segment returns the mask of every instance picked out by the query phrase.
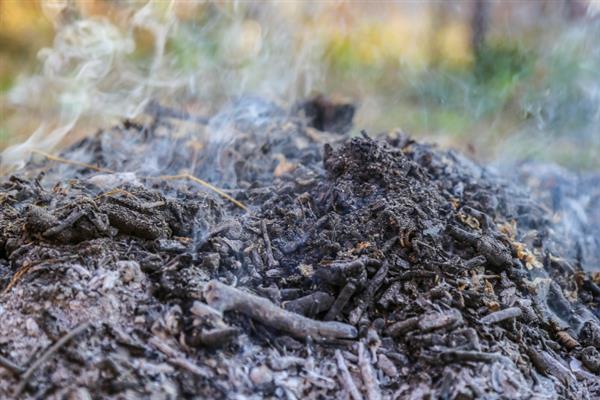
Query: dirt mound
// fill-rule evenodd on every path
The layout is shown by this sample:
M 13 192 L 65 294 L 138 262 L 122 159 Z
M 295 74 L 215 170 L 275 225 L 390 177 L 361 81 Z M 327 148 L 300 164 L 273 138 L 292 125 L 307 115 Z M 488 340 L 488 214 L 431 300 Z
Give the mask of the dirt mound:
M 65 151 L 60 158 L 32 160 L 19 175 L 5 178 L 0 190 L 0 282 L 2 286 L 0 325 L 1 396 L 45 397 L 167 398 L 186 397 L 369 398 L 593 398 L 599 396 L 600 334 L 597 311 L 600 289 L 570 256 L 572 244 L 557 237 L 546 205 L 515 184 L 451 151 L 443 151 L 401 136 L 346 138 L 350 109 L 317 113 L 319 102 L 294 109 L 311 111 L 308 119 L 257 99 L 245 99 L 211 118 L 196 118 L 155 106 L 148 121 L 131 122 L 103 131 Z M 318 127 L 343 127 L 337 134 L 315 130 L 314 114 L 320 118 Z M 322 120 L 340 114 L 342 122 Z

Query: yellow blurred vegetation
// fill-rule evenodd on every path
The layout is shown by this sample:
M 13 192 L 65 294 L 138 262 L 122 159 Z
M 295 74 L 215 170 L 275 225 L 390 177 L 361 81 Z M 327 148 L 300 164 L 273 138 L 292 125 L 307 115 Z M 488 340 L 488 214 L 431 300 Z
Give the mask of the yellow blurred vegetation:
M 555 150 L 536 146 L 539 136 L 529 134 L 534 130 L 546 136 L 554 135 L 562 140 L 569 135 L 581 134 L 583 144 L 561 143 L 561 149 L 586 148 L 574 162 L 593 165 L 600 143 L 589 143 L 591 127 L 599 125 L 592 113 L 595 105 L 591 89 L 599 86 L 591 67 L 600 59 L 591 33 L 586 32 L 579 19 L 564 19 L 564 4 L 586 4 L 587 0 L 548 0 L 496 3 L 491 16 L 489 49 L 478 59 L 473 55 L 471 17 L 474 1 L 280 1 L 260 2 L 238 1 L 179 1 L 155 0 L 153 12 L 160 17 L 176 16 L 179 29 L 167 45 L 175 65 L 187 71 L 205 67 L 204 63 L 222 64 L 227 68 L 262 72 L 265 64 L 257 63 L 252 70 L 252 61 L 270 52 L 275 60 L 282 47 L 270 46 L 269 38 L 290 27 L 298 37 L 284 38 L 289 51 L 310 51 L 312 43 L 321 51 L 318 72 L 301 75 L 299 65 L 288 65 L 289 74 L 313 90 L 354 98 L 360 106 L 355 125 L 377 131 L 399 127 L 415 135 L 436 136 L 436 141 L 457 145 L 463 149 L 484 148 L 490 154 L 497 150 L 494 145 L 509 133 L 517 132 L 523 137 L 514 148 L 529 147 L 534 157 L 543 157 Z M 42 69 L 37 54 L 39 50 L 52 45 L 56 29 L 74 19 L 89 17 L 105 18 L 124 31 L 131 28 L 131 18 L 147 1 L 87 0 L 0 0 L 0 92 L 7 93 L 20 82 L 20 77 L 30 76 Z M 0 149 L 27 137 L 48 116 L 31 109 L 16 108 L 4 95 L 0 97 Z M 153 26 L 144 25 L 134 28 L 135 51 L 131 56 L 138 62 L 154 52 Z M 225 34 L 208 36 L 219 44 L 198 40 L 196 35 L 224 24 L 233 25 Z M 272 9 L 272 19 L 261 19 L 260 13 Z M 237 85 L 233 74 L 224 78 L 228 85 Z M 92 132 L 89 126 L 77 126 L 81 131 Z M 213 20 L 217 8 L 221 21 Z M 565 156 L 567 164 L 575 158 Z M 201 82 L 206 87 L 219 86 Z
M 420 7 L 399 7 L 393 3 L 321 2 L 312 5 L 298 1 L 272 3 L 283 18 L 303 27 L 304 41 L 313 41 L 324 44 L 326 51 L 322 64 L 346 71 L 364 67 L 373 71 L 396 65 L 408 65 L 415 68 L 422 68 L 434 61 L 441 61 L 452 66 L 466 66 L 472 61 L 469 45 L 469 30 L 465 21 L 451 20 L 436 27 L 436 4 Z M 20 76 L 31 75 L 41 67 L 36 55 L 42 47 L 51 46 L 55 29 L 72 19 L 88 17 L 108 18 L 116 26 L 126 29 L 133 12 L 146 2 L 123 2 L 103 0 L 0 0 L 0 90 L 5 91 L 14 85 Z M 271 26 L 263 27 L 250 17 L 241 23 L 238 30 L 225 37 L 226 43 L 224 54 L 225 59 L 233 63 L 253 58 L 261 49 L 263 35 L 274 33 Z M 0 124 L 0 148 L 32 132 L 35 127 L 34 113 L 24 118 L 9 118 L 7 111 L 9 107 L 4 97 L 0 102 L 2 109 L 2 120 Z M 165 11 L 172 5 L 175 14 L 181 23 L 211 23 L 205 20 L 210 5 L 206 2 L 158 0 L 155 4 L 157 9 Z M 152 51 L 153 38 L 148 30 L 135 29 L 136 53 L 140 57 Z M 172 44 L 181 47 L 182 62 L 191 68 L 195 65 L 190 55 L 196 53 L 191 47 L 199 44 L 188 41 Z M 220 8 L 225 15 L 246 4 L 225 1 L 209 4 Z M 347 95 L 358 96 L 364 88 L 349 88 Z M 10 109 L 11 116 L 22 111 Z M 328 87 L 318 87 L 317 90 L 327 91 Z

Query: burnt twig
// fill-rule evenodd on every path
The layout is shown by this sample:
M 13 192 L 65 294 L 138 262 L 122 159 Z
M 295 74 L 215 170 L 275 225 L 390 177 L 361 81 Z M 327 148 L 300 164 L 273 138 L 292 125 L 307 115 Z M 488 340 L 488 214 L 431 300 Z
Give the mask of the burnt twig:
M 333 304 L 327 313 L 324 319 L 327 321 L 331 321 L 335 319 L 345 306 L 348 302 L 357 289 L 357 285 L 352 282 L 348 282 L 340 292 L 338 296 Z
M 464 242 L 474 247 L 480 255 L 484 256 L 489 264 L 501 268 L 508 268 L 512 263 L 511 253 L 507 247 L 499 241 L 490 236 L 471 233 L 455 226 L 449 226 L 448 229 L 449 234 L 456 240 Z
M 220 327 L 207 330 L 203 330 L 198 333 L 195 340 L 191 345 L 198 345 L 202 344 L 208 347 L 216 347 L 221 346 L 229 342 L 233 338 L 239 334 L 239 329 L 234 327 Z
M 389 336 L 393 337 L 397 337 L 416 329 L 417 329 L 420 317 L 412 317 L 405 320 L 399 321 L 395 323 L 388 327 L 386 331 Z
M 81 167 L 100 172 L 110 173 L 114 173 L 113 171 L 93 165 L 73 160 L 69 160 L 61 157 L 55 156 L 40 150 L 35 149 L 30 152 L 35 153 L 43 156 L 48 159 L 48 160 L 77 166 Z
M 267 265 L 271 268 L 277 267 L 280 264 L 274 258 L 272 250 L 271 242 L 268 233 L 265 220 L 261 220 L 261 226 L 267 259 Z
M 204 288 L 204 298 L 210 306 L 220 311 L 238 311 L 268 326 L 284 331 L 301 338 L 312 337 L 316 339 L 351 339 L 357 337 L 357 330 L 352 326 L 342 323 L 330 321 L 326 322 L 310 319 L 295 313 L 282 309 L 266 299 L 240 290 L 212 279 Z
M 222 190 L 218 188 L 206 181 L 187 173 L 186 174 L 161 176 L 157 179 L 170 180 L 174 180 L 187 179 L 199 184 L 204 187 L 216 193 L 222 197 L 228 200 L 237 206 L 245 211 L 249 211 L 247 207 L 243 204 L 226 193 Z
M 402 321 L 399 321 L 389 326 L 386 330 L 387 334 L 392 337 L 398 337 L 404 335 L 409 332 L 417 330 L 422 333 L 425 333 L 440 329 L 453 328 L 463 323 L 462 313 L 455 309 L 451 309 L 447 311 L 431 313 L 420 316 L 412 317 Z
M 332 285 L 343 286 L 351 279 L 356 280 L 361 285 L 365 283 L 367 278 L 366 265 L 372 265 L 377 267 L 381 266 L 381 262 L 378 260 L 365 257 L 363 257 L 350 261 L 341 261 L 321 266 L 315 273 L 316 277 Z
M 422 279 L 433 278 L 437 277 L 438 274 L 436 272 L 432 271 L 416 270 L 412 270 L 414 271 L 409 271 L 401 273 L 397 278 L 399 280 L 403 281 L 417 279 Z
M 82 333 L 90 326 L 90 322 L 84 322 L 72 330 L 56 342 L 43 353 L 22 375 L 21 380 L 14 393 L 15 398 L 19 397 L 27 384 L 33 373 L 55 353 L 63 346 L 76 336 Z
M 482 266 L 487 262 L 486 258 L 482 255 L 478 255 L 466 261 L 464 261 L 463 265 L 465 269 L 473 269 Z
M 204 367 L 199 366 L 188 360 L 185 356 L 156 336 L 149 339 L 149 343 L 166 356 L 169 363 L 177 367 L 184 369 L 197 376 L 205 378 L 212 378 L 213 375 L 212 371 Z
M 373 277 L 369 282 L 363 296 L 362 301 L 359 305 L 350 315 L 349 321 L 354 325 L 358 323 L 364 312 L 371 303 L 376 292 L 382 285 L 387 275 L 389 270 L 389 266 L 387 262 L 384 262 L 382 266 L 378 269 L 376 273 Z
M 344 358 L 342 354 L 339 349 L 336 349 L 335 354 L 336 359 L 339 371 L 341 376 L 340 378 L 342 385 L 346 390 L 350 396 L 353 400 L 363 400 L 363 397 L 356 386 L 352 377 L 349 371 Z
M 480 323 L 485 324 L 493 324 L 501 322 L 507 320 L 517 318 L 522 314 L 522 310 L 518 307 L 512 307 L 505 309 L 491 313 L 485 316 L 480 319 Z
M 534 366 L 542 373 L 547 376 L 553 376 L 563 383 L 565 384 L 569 384 L 575 381 L 575 378 L 568 368 L 555 358 L 545 351 L 538 351 L 534 349 L 528 349 L 528 354 Z
M 439 329 L 456 326 L 463 322 L 462 314 L 458 310 L 454 309 L 450 309 L 450 310 L 443 312 L 427 314 L 422 317 L 419 321 L 417 325 L 419 330 L 423 332 L 427 332 Z

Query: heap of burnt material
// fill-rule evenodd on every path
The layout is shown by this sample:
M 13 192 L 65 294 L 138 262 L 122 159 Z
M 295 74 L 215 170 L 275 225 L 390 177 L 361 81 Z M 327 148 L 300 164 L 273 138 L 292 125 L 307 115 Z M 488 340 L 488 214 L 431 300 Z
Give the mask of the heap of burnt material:
M 454 152 L 418 143 L 402 135 L 350 138 L 340 133 L 318 131 L 318 126 L 347 130 L 349 109 L 320 99 L 291 114 L 259 99 L 245 99 L 207 120 L 154 105 L 149 121 L 131 122 L 103 131 L 50 159 L 36 154 L 24 170 L 3 180 L 0 192 L 0 397 L 42 398 L 150 398 L 344 398 L 359 399 L 416 398 L 599 398 L 600 328 L 597 317 L 600 289 L 571 255 L 570 242 L 557 237 L 552 213 L 524 190 Z

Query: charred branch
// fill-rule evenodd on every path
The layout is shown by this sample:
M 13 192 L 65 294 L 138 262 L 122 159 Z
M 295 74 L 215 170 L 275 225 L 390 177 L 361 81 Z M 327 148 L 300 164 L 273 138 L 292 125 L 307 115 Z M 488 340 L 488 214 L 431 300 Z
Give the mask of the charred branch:
M 247 293 L 214 280 L 205 285 L 204 297 L 210 306 L 220 311 L 237 311 L 273 328 L 287 332 L 299 338 L 311 337 L 315 339 L 351 339 L 356 338 L 357 332 L 355 328 L 346 324 L 330 321 L 326 322 L 310 319 L 295 313 L 281 309 L 266 299 Z

